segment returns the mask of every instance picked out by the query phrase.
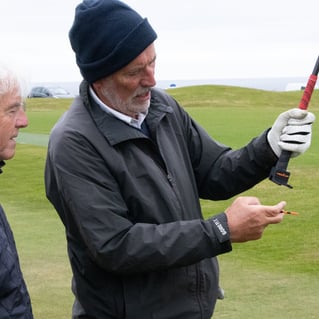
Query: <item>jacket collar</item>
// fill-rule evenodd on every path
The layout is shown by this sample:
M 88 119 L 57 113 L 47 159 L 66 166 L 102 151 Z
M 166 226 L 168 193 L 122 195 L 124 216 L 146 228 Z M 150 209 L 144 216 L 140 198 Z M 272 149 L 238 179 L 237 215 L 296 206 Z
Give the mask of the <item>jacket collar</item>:
M 2 172 L 2 168 L 5 164 L 5 162 L 1 160 L 0 163 L 0 175 Z
M 100 106 L 89 96 L 89 85 L 87 81 L 82 81 L 80 88 L 80 94 L 83 100 L 84 105 L 88 110 L 96 124 L 98 128 L 112 146 L 113 145 L 129 140 L 144 138 L 149 139 L 141 131 L 116 118 L 112 115 L 102 110 Z M 152 89 L 152 93 L 151 102 L 146 121 L 152 134 L 156 133 L 156 128 L 159 122 L 165 117 L 167 113 L 172 113 L 173 111 L 171 107 L 162 103 L 155 98 L 157 89 Z

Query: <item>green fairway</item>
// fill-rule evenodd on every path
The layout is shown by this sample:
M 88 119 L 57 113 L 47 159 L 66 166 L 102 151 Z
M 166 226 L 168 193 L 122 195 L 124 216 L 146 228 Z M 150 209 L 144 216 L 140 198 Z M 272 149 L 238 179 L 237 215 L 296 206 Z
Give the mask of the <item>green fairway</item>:
M 268 227 L 261 240 L 242 244 L 234 244 L 232 252 L 219 257 L 221 273 L 221 285 L 225 291 L 225 299 L 218 302 L 214 318 L 221 319 L 302 319 L 318 318 L 319 278 L 319 215 L 318 211 L 319 201 L 318 195 L 319 167 L 318 159 L 319 149 L 319 124 L 315 122 L 313 130 L 313 141 L 311 147 L 305 155 L 291 160 L 288 168 L 291 173 L 290 182 L 295 188 L 289 189 L 266 180 L 244 194 L 258 197 L 263 204 L 271 205 L 283 200 L 287 201 L 287 209 L 300 212 L 298 216 L 286 216 L 281 224 Z M 27 107 L 30 126 L 21 132 L 15 158 L 7 162 L 0 179 L 0 201 L 6 212 L 14 233 L 19 252 L 21 264 L 30 292 L 36 319 L 70 319 L 73 298 L 70 289 L 71 273 L 67 256 L 64 229 L 53 208 L 45 197 L 43 176 L 47 142 L 49 133 L 55 122 L 68 107 L 71 100 L 55 99 L 28 99 Z M 273 92 L 222 86 L 202 86 L 168 90 L 192 116 L 195 120 L 203 125 L 211 136 L 223 143 L 236 148 L 245 144 L 252 138 L 271 126 L 279 113 L 293 107 L 297 107 L 302 92 Z M 206 218 L 223 211 L 233 199 L 225 201 L 202 201 L 203 212 Z M 310 107 L 319 120 L 319 91 L 315 90 Z

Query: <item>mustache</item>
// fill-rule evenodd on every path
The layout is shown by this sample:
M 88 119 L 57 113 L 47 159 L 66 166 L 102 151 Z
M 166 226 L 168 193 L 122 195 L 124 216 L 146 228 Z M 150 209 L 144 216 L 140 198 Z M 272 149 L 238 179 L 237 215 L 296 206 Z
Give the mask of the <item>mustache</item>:
M 143 95 L 147 94 L 151 91 L 151 87 L 147 87 L 149 88 L 143 88 L 139 89 L 135 92 L 137 96 L 138 95 Z

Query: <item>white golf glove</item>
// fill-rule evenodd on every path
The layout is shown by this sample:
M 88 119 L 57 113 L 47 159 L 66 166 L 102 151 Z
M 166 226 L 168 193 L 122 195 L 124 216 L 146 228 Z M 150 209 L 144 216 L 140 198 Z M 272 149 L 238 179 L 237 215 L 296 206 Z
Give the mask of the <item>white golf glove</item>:
M 291 157 L 295 157 L 305 152 L 309 147 L 311 143 L 312 124 L 315 120 L 315 115 L 312 113 L 298 108 L 294 108 L 280 114 L 273 125 L 267 136 L 270 145 L 275 154 L 279 157 L 283 149 L 284 150 L 292 152 Z

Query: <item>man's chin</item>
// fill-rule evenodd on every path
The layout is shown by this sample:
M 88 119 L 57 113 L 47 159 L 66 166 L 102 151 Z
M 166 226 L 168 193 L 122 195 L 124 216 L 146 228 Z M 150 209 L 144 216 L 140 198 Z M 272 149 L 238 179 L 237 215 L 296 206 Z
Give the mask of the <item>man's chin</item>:
M 148 100 L 141 103 L 137 103 L 135 102 L 133 107 L 136 111 L 136 113 L 147 113 L 148 110 L 150 105 L 150 100 Z
M 11 150 L 5 150 L 2 152 L 0 152 L 0 160 L 9 160 L 13 158 L 15 154 L 15 149 Z

